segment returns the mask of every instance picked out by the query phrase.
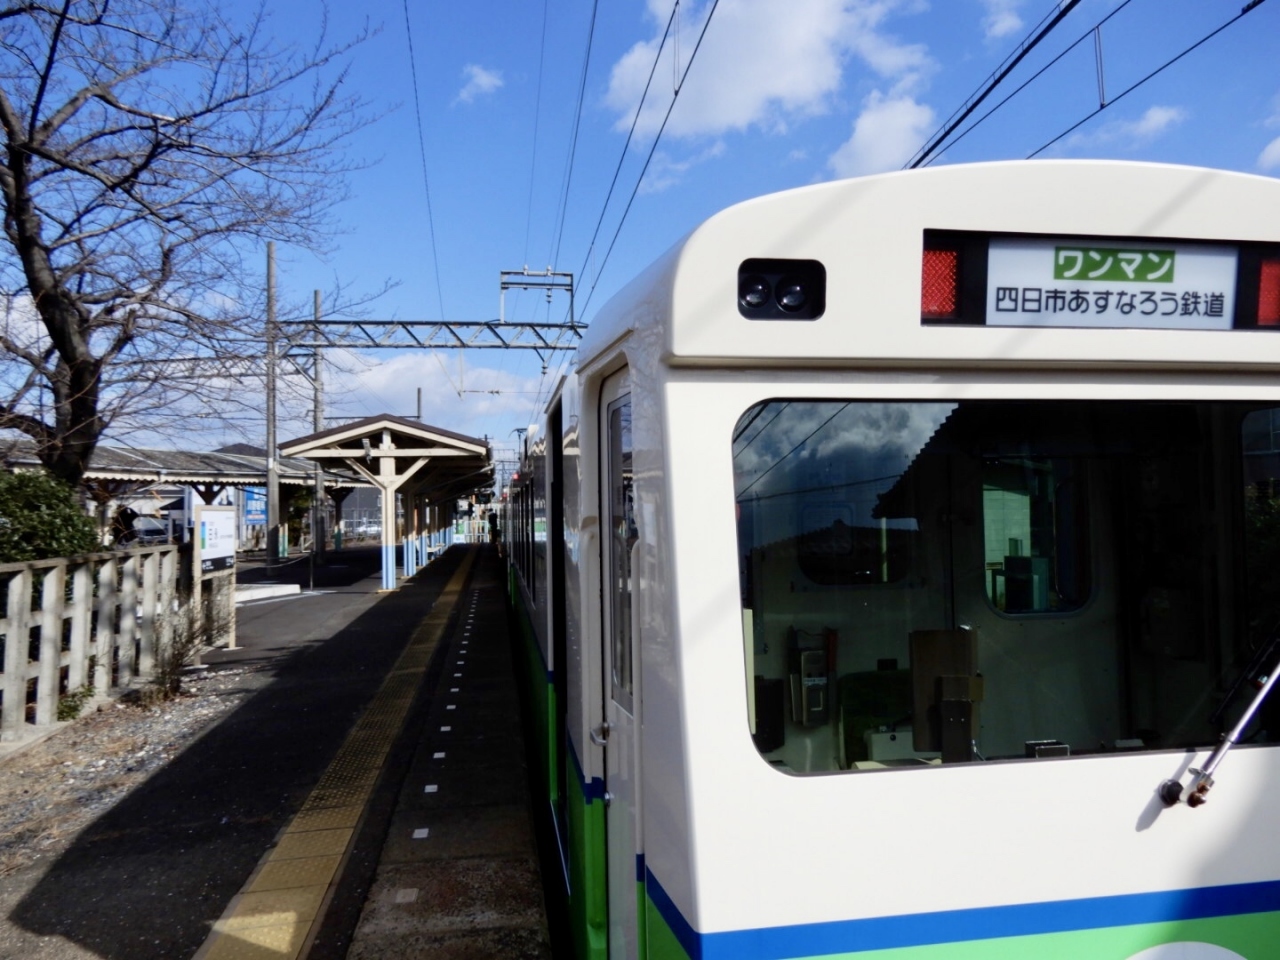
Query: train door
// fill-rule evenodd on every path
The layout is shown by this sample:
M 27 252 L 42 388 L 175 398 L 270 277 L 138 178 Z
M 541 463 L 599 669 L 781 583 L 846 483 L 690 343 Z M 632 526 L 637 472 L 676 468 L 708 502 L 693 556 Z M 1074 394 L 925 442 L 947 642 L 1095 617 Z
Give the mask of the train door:
M 1112 545 L 1108 523 L 1107 470 L 1083 458 L 1017 454 L 954 458 L 951 464 L 952 491 L 951 532 L 954 626 L 973 633 L 975 668 L 985 676 L 985 701 L 978 705 L 977 747 L 981 756 L 1021 755 L 1028 741 L 1058 741 L 1078 749 L 1096 749 L 1101 740 L 1114 743 L 1123 724 L 1115 591 L 1099 587 L 1114 581 Z
M 550 565 L 551 663 L 553 682 L 553 737 L 550 760 L 552 766 L 553 814 L 563 877 L 567 891 L 569 874 L 569 846 L 568 773 L 570 766 L 567 754 L 569 748 L 567 736 L 568 668 L 566 593 L 563 427 L 562 403 L 557 401 L 549 413 L 547 438 L 549 459 L 548 484 L 548 544 Z
M 639 954 L 637 894 L 638 808 L 638 747 L 636 646 L 633 635 L 632 598 L 633 549 L 639 536 L 636 523 L 632 455 L 632 413 L 629 373 L 625 370 L 610 377 L 603 386 L 600 409 L 601 461 L 600 467 L 602 531 L 601 568 L 603 572 L 602 693 L 604 726 L 594 738 L 603 743 L 605 755 L 605 808 L 608 899 L 608 953 L 611 960 L 629 960 Z
M 980 706 L 980 749 L 989 755 L 1006 756 L 1033 749 L 1027 744 L 1060 742 L 1075 750 L 1113 749 L 1140 741 L 1147 746 L 1213 737 L 1202 712 L 1185 707 L 1214 684 L 1219 662 L 1209 638 L 1232 635 L 1234 626 L 1213 600 L 1230 586 L 1217 582 L 1232 548 L 1203 518 L 1227 515 L 1214 465 L 1229 461 L 1239 431 L 1230 420 L 1190 405 L 1173 403 L 1110 407 L 1100 404 L 1022 405 L 1022 409 L 974 408 L 984 439 L 951 461 L 954 625 L 976 632 L 976 668 L 983 673 L 985 699 Z

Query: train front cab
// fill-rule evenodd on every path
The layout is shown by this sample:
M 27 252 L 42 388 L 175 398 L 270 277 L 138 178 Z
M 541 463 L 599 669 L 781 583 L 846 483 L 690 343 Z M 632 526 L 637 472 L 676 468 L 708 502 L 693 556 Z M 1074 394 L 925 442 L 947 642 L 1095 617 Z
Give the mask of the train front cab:
M 1260 326 L 1275 311 L 1277 229 L 1256 210 L 1280 202 L 1280 185 L 1262 178 L 1142 165 L 1007 164 L 856 181 L 756 200 L 709 222 L 686 243 L 676 279 L 663 394 L 675 661 L 643 665 L 645 723 L 670 689 L 678 705 L 688 819 L 678 836 L 646 805 L 644 843 L 650 899 L 685 956 L 911 958 L 1263 958 L 1280 954 L 1280 704 L 1269 703 L 1227 760 L 1206 805 L 1166 807 L 1157 791 L 1169 779 L 1187 784 L 1254 692 L 1237 681 L 1280 623 L 1274 577 L 1280 334 Z M 1216 329 L 1144 328 L 1126 311 L 1111 329 L 1087 329 L 1068 313 L 1058 327 L 930 322 L 923 264 L 934 228 L 980 234 L 993 280 L 1004 248 L 1057 255 L 1194 260 L 1206 239 L 1235 280 Z M 826 264 L 826 314 L 813 322 L 752 321 L 730 296 L 751 291 L 742 273 L 786 262 Z M 644 748 L 645 803 L 668 787 L 650 776 L 658 753 Z M 1128 296 L 1169 305 L 1160 288 L 1137 281 Z M 1204 312 L 1213 288 L 1178 301 Z
M 869 960 L 1009 960 L 1031 956 L 1109 960 L 1261 960 L 1280 944 L 1280 753 L 1271 746 L 1280 718 L 1268 707 L 1230 758 L 1207 805 L 1165 807 L 1157 791 L 1170 778 L 1186 782 L 1250 697 L 1235 681 L 1280 614 L 1273 578 L 1280 527 L 1275 503 L 1280 410 L 1270 332 L 1011 330 L 930 330 L 920 319 L 922 237 L 931 226 L 963 227 L 973 202 L 998 193 L 1008 201 L 992 231 L 1263 240 L 1257 225 L 1202 211 L 1257 205 L 1250 179 L 1149 167 L 1042 165 L 934 173 L 908 187 L 891 178 L 822 187 L 747 204 L 707 224 L 609 306 L 581 369 L 554 404 L 562 478 L 564 578 L 564 661 L 539 641 L 552 698 L 563 688 L 564 754 L 546 776 L 562 776 L 567 874 L 579 957 L 854 958 Z M 827 325 L 745 326 L 736 303 L 741 265 L 754 255 L 828 263 Z M 1031 229 L 1024 211 L 1067 180 L 1073 189 Z M 1092 191 L 1097 206 L 1068 202 Z

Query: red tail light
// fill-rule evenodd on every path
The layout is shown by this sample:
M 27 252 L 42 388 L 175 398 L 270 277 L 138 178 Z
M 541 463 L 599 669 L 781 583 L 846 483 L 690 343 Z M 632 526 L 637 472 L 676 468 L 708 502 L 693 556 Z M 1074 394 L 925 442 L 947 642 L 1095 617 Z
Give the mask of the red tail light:
M 923 254 L 921 301 L 921 315 L 926 318 L 955 317 L 958 309 L 958 278 L 959 254 L 957 250 L 937 249 L 924 249 Z
M 1259 326 L 1280 326 L 1280 259 L 1266 259 L 1261 262 L 1259 289 L 1257 322 Z

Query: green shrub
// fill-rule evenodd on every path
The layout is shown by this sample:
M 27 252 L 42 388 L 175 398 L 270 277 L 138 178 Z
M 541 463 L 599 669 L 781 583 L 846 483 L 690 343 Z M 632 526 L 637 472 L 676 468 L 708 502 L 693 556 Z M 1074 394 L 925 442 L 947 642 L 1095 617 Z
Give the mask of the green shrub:
M 59 699 L 57 707 L 57 721 L 70 721 L 78 718 L 87 704 L 92 698 L 95 690 L 90 686 L 84 686 L 72 692 L 62 695 Z
M 72 490 L 51 476 L 41 473 L 0 474 L 0 562 L 15 562 L 77 555 L 102 550 L 101 542 L 94 522 L 80 507 Z

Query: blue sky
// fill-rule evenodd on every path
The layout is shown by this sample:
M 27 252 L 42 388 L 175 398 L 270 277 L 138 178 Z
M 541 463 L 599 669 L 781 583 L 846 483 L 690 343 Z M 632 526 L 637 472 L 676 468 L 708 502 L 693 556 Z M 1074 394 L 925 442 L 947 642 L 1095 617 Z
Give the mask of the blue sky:
M 552 267 L 575 273 L 586 321 L 613 292 L 689 230 L 719 209 L 752 196 L 840 177 L 898 169 L 1057 4 L 1038 0 L 720 0 L 609 260 L 602 261 L 713 0 L 682 0 L 676 17 L 678 41 L 664 46 L 609 208 L 603 204 L 674 0 L 614 0 L 598 4 L 569 191 L 563 189 L 593 0 L 437 2 L 370 0 L 331 8 L 328 29 L 334 40 L 374 31 L 350 56 L 347 89 L 364 97 L 374 121 L 348 147 L 366 166 L 349 178 L 350 198 L 333 211 L 344 229 L 321 259 L 301 250 L 278 250 L 281 295 L 310 304 L 311 290 L 342 283 L 357 291 L 396 285 L 368 309 L 376 317 L 471 320 L 497 317 L 500 270 Z M 1166 161 L 1280 175 L 1280 0 L 1266 3 L 1040 155 Z M 546 376 L 531 352 L 397 352 L 339 355 L 329 372 L 331 415 L 414 414 L 416 388 L 423 388 L 425 421 L 508 444 L 529 420 L 563 358 L 556 356 Z M 1101 31 L 1105 88 L 1109 99 L 1238 13 L 1243 0 L 1084 0 L 996 93 L 993 104 L 1110 14 Z M 936 162 L 950 163 L 1025 157 L 1099 107 L 1098 69 L 1091 35 Z M 316 0 L 265 0 L 274 31 L 305 43 L 316 34 Z M 567 301 L 508 295 L 508 319 L 564 319 Z M 309 419 L 285 420 L 282 438 L 310 431 Z M 603 221 L 594 254 L 588 250 L 603 208 Z M 424 155 L 433 218 L 428 223 Z

